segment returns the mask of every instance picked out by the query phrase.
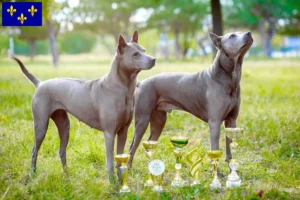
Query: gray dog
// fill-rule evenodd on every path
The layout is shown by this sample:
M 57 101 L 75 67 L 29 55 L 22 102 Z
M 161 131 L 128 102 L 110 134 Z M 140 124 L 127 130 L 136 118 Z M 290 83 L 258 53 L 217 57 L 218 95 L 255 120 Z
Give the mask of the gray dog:
M 99 79 L 88 81 L 66 78 L 56 78 L 42 82 L 33 75 L 29 73 L 21 61 L 16 58 L 14 58 L 19 64 L 23 72 L 34 85 L 37 88 L 32 100 L 32 109 L 34 120 L 35 141 L 32 154 L 32 170 L 35 171 L 38 152 L 46 134 L 50 117 L 55 122 L 60 136 L 60 148 L 59 153 L 63 167 L 66 167 L 66 149 L 69 138 L 70 121 L 69 123 L 68 112 L 78 119 L 91 127 L 104 132 L 106 151 L 106 163 L 110 181 L 114 181 L 113 168 L 113 155 L 115 135 L 118 135 L 117 144 L 117 154 L 122 153 L 127 137 L 128 128 L 132 120 L 134 105 L 134 93 L 136 85 L 138 73 L 142 70 L 146 70 L 152 68 L 155 64 L 155 59 L 145 53 L 145 49 L 138 44 L 138 34 L 136 30 L 130 43 L 126 43 L 124 39 L 120 34 L 116 53 L 111 64 L 110 73 Z
M 240 103 L 240 89 L 241 69 L 244 56 L 252 44 L 253 40 L 250 32 L 244 33 L 236 32 L 238 33 L 231 33 L 221 36 L 210 33 L 210 37 L 214 45 L 219 50 L 211 67 L 197 73 L 170 73 L 157 75 L 149 78 L 141 82 L 136 93 L 135 118 L 135 132 L 133 141 L 130 148 L 131 159 L 128 166 L 131 166 L 134 155 L 150 121 L 151 134 L 149 140 L 157 140 L 161 134 L 167 118 L 167 112 L 174 110 L 180 110 L 188 112 L 209 124 L 210 131 L 211 149 L 215 150 L 219 149 L 220 128 L 223 121 L 225 121 L 225 127 L 236 127 L 236 120 L 238 116 Z M 231 158 L 231 154 L 229 146 L 231 141 L 226 137 L 226 158 L 227 162 Z

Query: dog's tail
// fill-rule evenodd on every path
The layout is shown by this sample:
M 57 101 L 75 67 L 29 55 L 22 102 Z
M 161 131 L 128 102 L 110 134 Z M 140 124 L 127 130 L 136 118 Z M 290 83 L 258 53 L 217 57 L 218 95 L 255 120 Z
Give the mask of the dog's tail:
M 35 86 L 36 88 L 38 85 L 41 81 L 28 71 L 24 65 L 18 58 L 14 57 L 12 57 L 13 59 L 17 61 L 21 69 L 24 74 Z

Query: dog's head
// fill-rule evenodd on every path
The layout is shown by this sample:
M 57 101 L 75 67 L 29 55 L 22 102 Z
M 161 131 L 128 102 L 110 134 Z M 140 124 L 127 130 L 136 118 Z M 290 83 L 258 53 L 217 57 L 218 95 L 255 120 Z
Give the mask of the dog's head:
M 119 58 L 122 62 L 122 67 L 124 67 L 130 70 L 145 70 L 150 69 L 155 65 L 155 61 L 156 59 L 146 54 L 145 48 L 138 44 L 138 33 L 139 32 L 135 31 L 130 42 L 128 43 L 127 44 L 122 35 L 119 36 L 117 50 L 117 54 Z
M 244 55 L 248 50 L 252 44 L 253 40 L 251 32 L 247 32 L 243 33 L 239 32 L 234 32 L 236 33 L 229 33 L 223 36 L 219 36 L 212 33 L 209 34 L 212 41 L 215 47 L 223 53 L 228 57 L 233 58 L 237 57 L 242 54 Z

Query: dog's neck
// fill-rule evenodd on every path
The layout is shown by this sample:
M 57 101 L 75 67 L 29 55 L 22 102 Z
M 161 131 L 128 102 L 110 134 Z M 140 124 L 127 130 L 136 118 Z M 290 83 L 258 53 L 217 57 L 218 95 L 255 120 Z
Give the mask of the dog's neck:
M 231 58 L 226 55 L 221 51 L 218 51 L 213 63 L 209 70 L 212 77 L 216 79 L 220 79 L 224 78 L 230 82 L 229 87 L 230 85 L 230 93 L 233 94 L 236 92 L 239 86 L 241 78 L 242 68 L 241 70 L 242 64 L 241 55 L 238 56 L 234 58 Z
M 122 61 L 121 58 L 119 58 L 117 54 L 116 54 L 113 59 L 111 66 L 110 72 L 108 73 L 107 77 L 110 83 L 114 84 L 123 89 L 125 89 L 126 90 L 128 95 L 133 95 L 136 85 L 138 72 L 140 71 L 136 70 L 130 70 L 122 65 Z

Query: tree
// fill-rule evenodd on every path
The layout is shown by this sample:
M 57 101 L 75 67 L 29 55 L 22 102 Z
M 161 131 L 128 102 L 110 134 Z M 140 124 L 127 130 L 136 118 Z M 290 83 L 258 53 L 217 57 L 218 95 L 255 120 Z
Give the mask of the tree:
M 172 0 L 162 0 L 157 4 L 155 6 L 155 10 L 153 14 L 149 20 L 149 27 L 160 27 L 167 32 L 167 31 L 171 31 L 174 35 L 175 45 L 174 44 L 176 56 L 182 55 L 185 56 L 190 46 L 192 38 L 195 38 L 196 31 L 203 27 L 201 22 L 207 13 L 206 4 L 201 1 L 189 0 L 174 1 Z M 180 39 L 180 35 L 182 35 L 182 39 Z
M 30 55 L 31 61 L 33 61 L 35 53 L 35 48 L 37 39 L 38 40 L 43 40 L 47 39 L 48 35 L 47 33 L 46 26 L 42 26 L 40 27 L 34 27 L 36 28 L 28 27 L 20 27 L 21 32 L 20 37 L 22 39 L 27 41 L 29 45 L 30 49 Z
M 223 35 L 223 27 L 222 12 L 221 7 L 220 0 L 211 0 L 211 6 L 212 22 L 213 28 L 212 32 L 220 36 L 221 35 Z M 216 48 L 212 48 L 214 49 L 214 55 L 216 55 L 217 50 Z
M 125 1 L 121 0 L 115 0 L 113 1 L 109 0 L 105 1 L 91 0 L 81 0 L 78 7 L 72 9 L 71 14 L 67 20 L 75 24 L 75 27 L 84 27 L 97 33 L 104 34 L 108 34 L 112 36 L 116 39 L 116 44 L 118 43 L 117 39 L 120 31 L 128 40 L 130 36 L 129 32 L 132 32 L 134 28 L 130 22 L 130 18 L 137 8 L 144 7 L 151 5 L 147 3 L 149 0 L 142 1 L 130 0 Z
M 276 32 L 278 26 L 278 22 L 280 19 L 285 20 L 291 18 L 297 14 L 296 10 L 299 9 L 299 1 L 272 0 L 258 0 L 246 1 L 232 0 L 232 5 L 228 5 L 231 9 L 225 9 L 227 12 L 227 18 L 232 19 L 227 21 L 227 24 L 231 26 L 242 27 L 246 26 L 253 29 L 257 29 L 260 35 L 260 39 L 264 52 L 267 57 L 271 57 L 272 51 L 272 40 Z
M 52 13 L 57 10 L 59 9 L 59 5 L 53 0 L 43 0 L 43 17 L 45 18 L 46 22 L 47 29 L 50 46 L 51 49 L 52 59 L 54 67 L 56 67 L 58 66 L 59 58 L 58 49 L 56 41 L 56 36 L 58 33 L 59 28 L 53 24 L 52 19 Z

